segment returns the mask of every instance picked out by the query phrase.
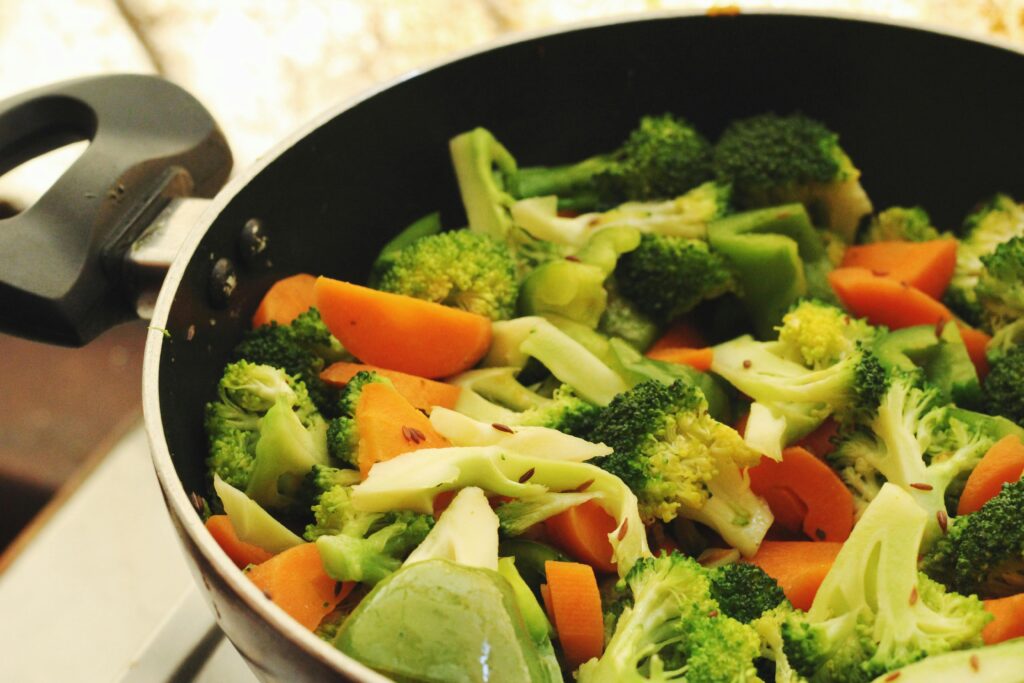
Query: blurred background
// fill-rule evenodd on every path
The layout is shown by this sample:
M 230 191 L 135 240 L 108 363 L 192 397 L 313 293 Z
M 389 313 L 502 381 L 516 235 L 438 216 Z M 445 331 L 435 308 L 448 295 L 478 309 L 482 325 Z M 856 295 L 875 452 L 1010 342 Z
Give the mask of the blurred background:
M 245 168 L 298 125 L 334 103 L 388 79 L 511 33 L 604 17 L 677 9 L 785 7 L 887 16 L 1009 39 L 1024 47 L 1024 0 L 811 0 L 716 3 L 673 0 L 0 0 L 0 98 L 55 81 L 106 72 L 159 73 L 195 94 L 217 117 L 235 153 L 235 170 Z M 0 552 L 61 487 L 73 487 L 139 418 L 142 349 L 147 325 L 142 321 L 117 327 L 83 349 L 55 348 L 0 335 L 0 496 L 6 512 L 0 518 Z M 28 163 L 0 178 L 0 219 L 28 207 L 85 148 L 80 142 Z

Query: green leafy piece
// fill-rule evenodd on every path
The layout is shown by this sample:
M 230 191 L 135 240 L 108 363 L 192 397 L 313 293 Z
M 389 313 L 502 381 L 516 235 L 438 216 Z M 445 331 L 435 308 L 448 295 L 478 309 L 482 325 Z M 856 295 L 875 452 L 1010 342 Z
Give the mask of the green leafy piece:
M 902 683 L 961 683 L 966 680 L 975 683 L 1019 683 L 1024 680 L 1021 664 L 1024 659 L 1024 639 L 1017 638 L 1013 640 L 993 645 L 937 655 L 904 667 L 885 675 L 880 676 L 872 683 L 883 683 L 898 680 Z M 897 674 L 896 678 L 888 678 Z
M 819 225 L 824 225 L 840 235 L 848 243 L 852 242 L 862 217 L 872 212 L 872 205 L 859 182 L 860 172 L 840 146 L 838 136 L 816 120 L 799 114 L 784 116 L 768 113 L 732 122 L 723 133 L 714 150 L 714 169 L 720 180 L 732 183 L 737 203 L 742 207 L 753 208 L 789 202 L 802 202 Z
M 517 265 L 514 257 L 505 241 L 489 234 L 463 230 L 456 230 L 422 237 L 401 249 L 391 257 L 391 264 L 381 272 L 377 285 L 379 289 L 453 307 L 497 320 L 509 319 L 514 312 L 518 290 Z
M 242 492 L 215 475 L 214 480 L 214 489 L 240 541 L 255 545 L 273 554 L 278 553 L 303 543 L 303 539 L 295 534 Z
M 406 559 L 405 565 L 435 559 L 445 559 L 464 566 L 483 568 L 498 572 L 498 518 L 490 506 L 484 492 L 479 488 L 471 486 L 460 490 L 439 518 L 427 536 Z

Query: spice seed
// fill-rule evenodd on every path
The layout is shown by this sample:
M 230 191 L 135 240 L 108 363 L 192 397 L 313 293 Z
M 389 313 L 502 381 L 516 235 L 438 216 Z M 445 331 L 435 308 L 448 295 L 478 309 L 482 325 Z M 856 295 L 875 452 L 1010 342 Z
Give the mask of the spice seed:
M 910 487 L 920 490 L 925 491 L 931 491 L 934 487 L 930 484 L 918 482 L 914 482 L 909 484 Z
M 884 679 L 884 681 L 888 682 L 893 681 L 900 677 L 901 676 L 901 672 L 900 671 L 896 671 L 891 674 Z
M 623 540 L 626 535 L 628 531 L 629 521 L 627 518 L 623 522 L 618 533 L 617 538 L 619 541 Z
M 499 431 L 512 434 L 514 432 L 512 428 L 504 424 L 498 423 L 492 423 L 492 428 Z
M 752 361 L 748 359 L 745 359 L 742 364 L 743 368 L 748 369 L 752 366 Z
M 594 483 L 594 479 L 589 479 L 576 488 L 574 492 L 584 492 Z
M 970 659 L 970 665 L 972 669 L 976 672 L 980 670 L 980 661 L 977 654 L 973 654 Z
M 918 592 L 915 586 L 912 590 L 910 594 L 909 603 L 911 605 L 915 605 L 918 600 Z
M 535 468 L 531 468 L 525 472 L 518 480 L 519 483 L 523 483 L 527 482 L 531 478 L 532 478 L 535 473 Z
M 943 533 L 946 533 L 948 526 L 948 516 L 945 511 L 939 510 L 936 514 L 937 521 Z

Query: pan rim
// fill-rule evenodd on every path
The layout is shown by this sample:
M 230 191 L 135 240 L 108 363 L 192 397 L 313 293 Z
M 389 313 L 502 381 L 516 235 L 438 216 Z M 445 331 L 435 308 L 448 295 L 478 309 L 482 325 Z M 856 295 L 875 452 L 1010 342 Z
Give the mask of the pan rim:
M 432 62 L 421 68 L 409 71 L 339 101 L 293 130 L 227 183 L 210 202 L 186 238 L 165 278 L 156 303 L 144 350 L 143 373 L 143 413 L 153 464 L 169 511 L 210 566 L 248 607 L 306 653 L 337 672 L 356 677 L 360 680 L 385 682 L 390 680 L 343 653 L 303 628 L 248 581 L 206 531 L 194 509 L 171 458 L 162 422 L 159 390 L 160 362 L 164 339 L 163 332 L 177 291 L 203 237 L 228 204 L 260 173 L 295 144 L 346 111 L 408 80 L 451 64 L 518 43 L 614 25 L 706 17 L 710 13 L 702 9 L 678 9 L 623 14 L 540 29 L 512 33 Z M 954 29 L 933 22 L 889 17 L 868 12 L 766 7 L 741 11 L 740 16 L 809 18 L 879 25 L 938 35 L 995 48 L 1024 56 L 1024 48 L 1006 39 L 992 37 L 973 31 Z M 734 16 L 723 14 L 711 18 L 728 22 Z

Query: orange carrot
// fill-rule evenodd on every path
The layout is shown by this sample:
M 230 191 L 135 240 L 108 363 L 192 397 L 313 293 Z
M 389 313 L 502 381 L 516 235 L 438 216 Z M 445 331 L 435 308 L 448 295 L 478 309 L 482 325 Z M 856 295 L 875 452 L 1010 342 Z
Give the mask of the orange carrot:
M 310 631 L 314 630 L 320 622 L 356 585 L 352 582 L 339 583 L 329 577 L 324 570 L 318 549 L 314 543 L 306 543 L 288 549 L 245 572 L 252 582 L 263 591 L 266 596 Z
M 607 535 L 617 528 L 616 520 L 594 501 L 590 500 L 547 519 L 544 524 L 550 540 L 573 558 L 586 563 L 603 572 L 612 573 L 616 572 L 616 566 L 612 559 L 613 551 Z
M 240 569 L 252 564 L 259 564 L 271 558 L 273 554 L 255 545 L 241 541 L 238 537 L 232 524 L 226 514 L 210 516 L 206 522 L 205 526 L 221 548 Z
M 831 468 L 804 448 L 791 446 L 783 451 L 781 463 L 764 456 L 758 465 L 749 469 L 751 489 L 760 496 L 772 489 L 783 489 L 793 494 L 807 510 L 800 527 L 808 537 L 817 541 L 844 541 L 849 535 L 854 523 L 854 505 L 851 493 Z
M 994 615 L 994 619 L 983 629 L 982 636 L 985 643 L 990 645 L 1014 638 L 1024 636 L 1024 593 L 997 599 L 984 600 L 984 608 Z
M 600 595 L 594 571 L 589 565 L 570 562 L 545 561 L 545 570 L 553 620 L 567 664 L 574 669 L 590 659 L 602 655 L 604 641 L 604 629 Z
M 664 333 L 659 339 L 655 341 L 648 351 L 658 351 L 662 349 L 682 347 L 691 348 L 698 348 L 708 346 L 707 341 L 695 325 L 685 320 L 676 320 Z
M 789 487 L 772 487 L 763 489 L 759 494 L 768 505 L 774 518 L 772 527 L 773 531 L 782 530 L 786 531 L 785 537 L 797 539 L 805 535 L 803 529 L 808 510 L 807 505 Z
M 794 445 L 804 448 L 820 458 L 824 457 L 830 453 L 835 449 L 835 445 L 832 440 L 834 436 L 838 433 L 838 424 L 830 417 L 811 433 L 805 436 L 798 441 Z
M 877 275 L 882 275 L 917 288 L 935 299 L 941 298 L 951 279 L 956 264 L 957 242 L 952 239 L 939 239 L 922 242 L 888 241 L 849 247 L 845 252 L 841 266 L 866 268 Z
M 320 377 L 325 383 L 342 388 L 356 374 L 361 371 L 373 371 L 391 380 L 398 392 L 417 408 L 427 411 L 437 405 L 453 409 L 462 390 L 457 386 L 371 365 L 345 362 L 336 362 L 321 372 Z
M 749 561 L 759 567 L 778 582 L 784 593 L 794 607 L 805 610 L 809 609 L 819 587 L 825 576 L 831 568 L 836 556 L 843 544 L 839 542 L 777 541 L 763 541 L 758 551 Z
M 989 336 L 962 324 L 946 306 L 915 287 L 884 276 L 877 276 L 865 268 L 838 268 L 829 273 L 828 280 L 842 303 L 857 317 L 867 318 L 870 323 L 896 329 L 919 325 L 940 325 L 952 320 L 957 323 L 971 359 L 982 379 L 987 373 L 988 369 L 984 348 Z
M 713 351 L 712 347 L 695 348 L 673 347 L 667 347 L 659 349 L 648 351 L 646 357 L 656 360 L 688 365 L 703 372 L 709 371 L 713 361 Z
M 440 378 L 459 373 L 472 367 L 485 355 L 490 345 L 492 333 L 490 320 L 483 316 L 402 295 L 379 291 L 346 282 L 320 277 L 315 284 L 315 301 L 327 327 L 351 353 L 365 362 L 427 378 Z
M 976 512 L 989 500 L 998 494 L 1005 483 L 1018 481 L 1024 472 L 1024 445 L 1016 435 L 1008 435 L 990 447 L 968 478 L 958 503 L 957 514 L 961 515 Z
M 314 303 L 314 286 L 316 279 L 313 275 L 301 273 L 277 281 L 267 291 L 252 318 L 252 327 L 257 327 L 274 322 L 283 325 L 289 324 L 300 314 L 308 310 Z
M 357 458 L 361 475 L 365 478 L 375 463 L 385 461 L 407 452 L 429 448 L 449 447 L 451 443 L 435 430 L 428 418 L 392 387 L 382 383 L 371 383 L 363 386 L 355 412 L 355 419 L 359 437 Z

